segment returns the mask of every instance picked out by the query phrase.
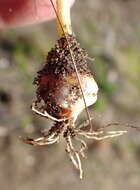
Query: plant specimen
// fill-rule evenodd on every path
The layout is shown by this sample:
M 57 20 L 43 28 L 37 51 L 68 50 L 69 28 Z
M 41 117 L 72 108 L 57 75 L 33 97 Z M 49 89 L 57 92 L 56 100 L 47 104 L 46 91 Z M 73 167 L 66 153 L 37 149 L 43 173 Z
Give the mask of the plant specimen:
M 57 10 L 51 0 L 50 0 L 56 14 L 57 20 L 57 26 L 58 32 L 60 36 L 59 40 L 56 42 L 55 47 L 51 49 L 47 56 L 45 65 L 43 67 L 38 73 L 37 71 L 37 77 L 35 77 L 34 83 L 37 87 L 36 94 L 36 100 L 32 104 L 32 109 L 36 114 L 54 121 L 54 125 L 48 130 L 43 131 L 41 137 L 35 139 L 29 138 L 21 138 L 25 143 L 33 145 L 38 146 L 53 144 L 59 141 L 61 137 L 65 138 L 66 142 L 66 150 L 73 164 L 80 174 L 81 180 L 83 176 L 83 171 L 81 163 L 81 157 L 85 157 L 84 151 L 87 147 L 86 143 L 84 139 L 85 138 L 97 140 L 100 140 L 117 136 L 124 134 L 127 131 L 110 131 L 106 132 L 103 130 L 94 131 L 92 128 L 91 118 L 88 111 L 87 107 L 95 103 L 97 99 L 98 87 L 95 81 L 93 76 L 90 71 L 87 64 L 87 59 L 88 55 L 86 51 L 82 48 L 80 46 L 72 32 L 71 25 L 70 14 L 70 10 L 69 5 L 67 0 L 57 0 Z M 76 122 L 78 115 L 85 109 L 89 119 L 80 126 L 76 126 Z

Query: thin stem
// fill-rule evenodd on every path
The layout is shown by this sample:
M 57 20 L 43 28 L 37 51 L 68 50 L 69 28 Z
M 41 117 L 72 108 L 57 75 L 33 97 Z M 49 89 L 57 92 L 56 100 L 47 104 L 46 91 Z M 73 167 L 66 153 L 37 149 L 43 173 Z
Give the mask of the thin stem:
M 60 36 L 61 38 L 61 36 L 65 36 L 65 34 L 72 34 L 71 22 L 70 11 L 70 5 L 68 0 L 56 0 L 57 14 L 58 15 L 57 20 L 57 29 Z

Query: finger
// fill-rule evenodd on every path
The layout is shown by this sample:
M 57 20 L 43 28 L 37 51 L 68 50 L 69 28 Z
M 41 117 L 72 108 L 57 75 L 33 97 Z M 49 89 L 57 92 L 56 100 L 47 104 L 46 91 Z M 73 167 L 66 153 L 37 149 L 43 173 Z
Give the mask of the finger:
M 55 14 L 51 4 L 49 0 L 0 0 L 0 29 L 3 29 L 9 27 L 13 27 L 22 26 L 28 24 L 32 24 L 41 22 L 49 20 L 55 17 Z M 74 0 L 69 0 L 71 6 L 73 4 Z M 53 0 L 53 1 L 55 5 L 55 0 Z

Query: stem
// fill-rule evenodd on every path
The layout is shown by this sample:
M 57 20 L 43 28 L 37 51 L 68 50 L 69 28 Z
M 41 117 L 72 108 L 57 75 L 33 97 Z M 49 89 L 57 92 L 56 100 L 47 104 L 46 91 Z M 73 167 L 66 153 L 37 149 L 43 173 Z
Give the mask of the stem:
M 57 14 L 57 28 L 58 34 L 61 36 L 59 37 L 64 36 L 67 34 L 72 34 L 71 20 L 70 15 L 70 7 L 69 0 L 56 0 Z

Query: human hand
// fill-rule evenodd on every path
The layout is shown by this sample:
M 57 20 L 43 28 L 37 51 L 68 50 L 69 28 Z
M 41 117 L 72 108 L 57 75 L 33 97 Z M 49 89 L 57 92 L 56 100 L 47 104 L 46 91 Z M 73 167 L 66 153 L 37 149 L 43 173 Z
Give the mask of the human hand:
M 49 0 L 0 0 L 0 29 L 3 29 L 11 27 L 23 26 L 24 25 L 37 23 L 49 20 L 55 17 L 55 13 L 51 4 Z M 69 0 L 71 5 L 73 4 L 75 0 Z M 55 3 L 55 0 L 52 1 Z

